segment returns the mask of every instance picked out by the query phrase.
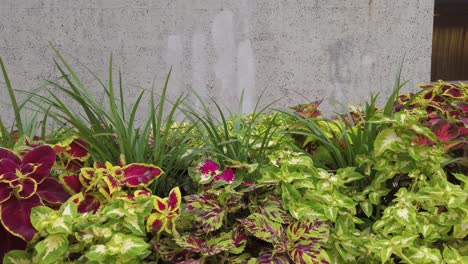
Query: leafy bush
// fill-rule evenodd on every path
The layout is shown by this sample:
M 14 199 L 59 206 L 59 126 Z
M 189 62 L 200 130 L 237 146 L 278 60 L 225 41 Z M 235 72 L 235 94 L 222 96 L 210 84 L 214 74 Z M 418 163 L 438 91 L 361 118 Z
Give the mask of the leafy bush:
M 20 118 L 21 105 L 17 103 L 3 65 L 0 61 L 16 117 L 17 133 L 0 122 L 1 138 L 0 159 L 0 216 L 1 252 L 5 263 L 323 263 L 468 263 L 468 205 L 466 162 L 466 85 L 440 83 L 422 86 L 422 91 L 415 95 L 398 95 L 402 85 L 397 77 L 393 92 L 383 109 L 376 108 L 376 95 L 365 106 L 352 108 L 350 113 L 329 120 L 320 115 L 319 102 L 294 107 L 296 113 L 270 112 L 265 107 L 249 115 L 241 113 L 229 116 L 214 102 L 218 116 L 209 112 L 205 103 L 203 114 L 183 103 L 182 97 L 176 100 L 164 120 L 168 77 L 157 107 L 151 91 L 149 116 L 140 128 L 135 125 L 135 117 L 143 92 L 130 112 L 126 111 L 122 86 L 114 90 L 110 63 L 108 85 L 99 79 L 108 101 L 107 108 L 98 103 L 57 51 L 61 81 L 50 81 L 50 86 L 66 94 L 82 108 L 82 117 L 49 89 L 49 97 L 36 95 L 33 101 L 48 117 L 64 123 L 64 128 L 38 138 Z M 188 115 L 184 122 L 175 122 L 177 110 Z

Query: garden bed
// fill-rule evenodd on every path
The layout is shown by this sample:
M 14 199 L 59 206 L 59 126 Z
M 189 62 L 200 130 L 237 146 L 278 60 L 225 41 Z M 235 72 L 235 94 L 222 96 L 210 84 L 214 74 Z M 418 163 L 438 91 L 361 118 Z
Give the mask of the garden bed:
M 60 81 L 50 81 L 46 95 L 30 94 L 27 102 L 43 114 L 44 118 L 27 120 L 21 118 L 24 104 L 18 103 L 2 62 L 1 64 L 15 117 L 15 125 L 10 128 L 0 121 L 0 228 L 3 263 L 468 263 L 468 218 L 467 163 L 468 85 L 439 82 L 420 86 L 419 93 L 399 95 L 402 84 L 397 80 L 392 94 L 382 108 L 375 106 L 376 96 L 364 105 L 350 108 L 350 112 L 331 118 L 322 117 L 318 102 L 301 105 L 282 111 L 256 108 L 255 113 L 227 116 L 215 101 L 216 115 L 202 101 L 203 109 L 194 109 L 181 98 L 171 103 L 166 98 L 167 80 L 158 100 L 150 92 L 149 111 L 142 125 L 135 125 L 135 117 L 144 94 L 140 94 L 132 108 L 126 109 L 119 75 L 115 88 L 111 69 L 107 82 L 101 81 L 108 103 L 105 107 L 92 95 L 67 62 L 57 53 Z M 57 90 L 81 109 L 72 109 L 56 94 Z M 182 122 L 175 121 L 176 112 L 185 117 Z M 51 123 L 61 124 L 59 128 L 51 129 L 46 126 Z

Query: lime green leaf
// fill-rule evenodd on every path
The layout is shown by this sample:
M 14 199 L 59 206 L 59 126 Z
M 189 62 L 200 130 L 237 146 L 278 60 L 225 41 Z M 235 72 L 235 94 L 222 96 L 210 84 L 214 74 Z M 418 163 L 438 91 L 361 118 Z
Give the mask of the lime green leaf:
M 48 207 L 44 206 L 36 206 L 38 207 L 33 207 L 31 211 L 30 218 L 31 222 L 35 229 L 40 231 L 45 229 L 49 224 L 50 222 L 50 218 L 52 215 L 56 215 L 56 211 Z
M 66 235 L 62 235 L 57 234 L 55 235 L 51 235 L 46 238 L 38 243 L 35 247 L 40 262 L 45 264 L 49 263 L 53 263 L 62 259 L 66 257 L 65 254 L 68 248 L 69 242 Z
M 4 256 L 3 261 L 4 264 L 31 264 L 33 263 L 32 258 L 26 251 L 20 250 L 11 250 Z
M 105 260 L 108 253 L 107 254 L 107 249 L 105 245 L 92 245 L 90 249 L 86 254 L 85 257 L 90 260 L 93 261 L 103 261 Z
M 362 202 L 361 201 L 360 206 L 368 218 L 369 217 L 372 215 L 373 211 L 373 205 L 367 200 L 366 200 Z
M 402 142 L 402 140 L 396 133 L 394 129 L 389 128 L 384 130 L 378 134 L 375 140 L 374 147 L 374 152 L 376 156 L 377 156 L 381 155 L 384 151 L 392 147 L 397 143 Z

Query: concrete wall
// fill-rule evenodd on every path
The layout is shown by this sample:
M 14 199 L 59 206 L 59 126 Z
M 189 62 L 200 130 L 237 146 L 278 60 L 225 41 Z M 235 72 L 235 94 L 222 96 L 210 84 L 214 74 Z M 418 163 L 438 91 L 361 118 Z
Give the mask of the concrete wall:
M 142 87 L 149 88 L 154 78 L 157 88 L 161 85 L 167 71 L 173 66 L 173 77 L 170 84 L 170 95 L 174 96 L 192 89 L 205 97 L 212 96 L 228 107 L 235 108 L 242 89 L 245 89 L 245 109 L 251 110 L 262 90 L 267 89 L 262 99 L 266 103 L 280 98 L 279 106 L 288 106 L 306 101 L 324 98 L 323 106 L 331 112 L 342 104 L 355 103 L 368 99 L 370 92 L 390 93 L 398 65 L 406 54 L 403 76 L 411 81 L 407 87 L 414 87 L 418 83 L 429 81 L 434 0 L 179 0 L 0 0 L 0 54 L 6 63 L 14 86 L 18 89 L 32 89 L 41 85 L 42 80 L 58 76 L 52 62 L 53 54 L 48 44 L 49 40 L 69 58 L 73 56 L 105 77 L 109 53 L 113 51 L 115 64 L 121 68 L 125 76 L 126 94 L 131 101 Z M 3 89 L 0 94 L 2 116 L 11 116 L 6 100 L 6 93 Z M 97 85 L 91 81 L 90 85 L 99 93 Z

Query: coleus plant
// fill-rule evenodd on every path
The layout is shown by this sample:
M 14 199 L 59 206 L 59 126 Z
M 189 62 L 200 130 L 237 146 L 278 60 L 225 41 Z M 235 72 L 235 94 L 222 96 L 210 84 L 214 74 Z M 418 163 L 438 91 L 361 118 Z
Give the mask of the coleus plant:
M 158 178 L 163 172 L 159 167 L 149 164 L 134 163 L 126 165 L 123 158 L 121 158 L 118 165 L 112 165 L 109 161 L 103 164 L 99 162 L 95 162 L 93 167 L 85 167 L 81 169 L 79 174 L 64 174 L 60 175 L 60 180 L 69 191 L 73 194 L 74 201 L 78 204 L 78 209 L 81 213 L 92 211 L 96 211 L 101 205 L 106 203 L 114 197 L 123 196 L 127 196 L 130 190 L 142 190 L 146 192 L 150 192 L 146 187 Z
M 56 169 L 63 171 L 62 173 L 73 173 L 79 171 L 82 167 L 86 167 L 86 163 L 91 156 L 87 150 L 87 145 L 85 141 L 76 137 L 71 137 L 52 145 L 52 147 L 55 151 L 57 155 Z
M 99 210 L 95 213 L 79 214 L 77 205 L 70 199 L 56 211 L 44 206 L 35 207 L 31 214 L 31 221 L 34 227 L 39 231 L 39 235 L 31 242 L 27 250 L 12 250 L 3 258 L 3 263 L 110 263 L 140 263 L 151 254 L 150 247 L 146 240 L 145 220 L 151 211 L 153 197 L 147 193 L 136 192 L 132 198 L 119 197 L 109 202 L 106 207 Z
M 292 263 L 329 263 L 328 256 L 322 246 L 328 240 L 328 226 L 323 222 L 312 219 L 305 219 L 301 221 L 294 220 L 285 210 L 281 201 L 269 193 L 270 185 L 261 186 L 248 182 L 240 182 L 236 177 L 233 170 L 229 168 L 220 171 L 220 166 L 212 161 L 208 160 L 199 164 L 192 176 L 201 186 L 201 193 L 185 196 L 185 208 L 182 212 L 177 225 L 177 232 L 165 232 L 163 236 L 157 236 L 153 241 L 155 249 L 163 260 L 172 262 L 189 263 Z
M 420 85 L 422 91 L 416 94 L 411 93 L 399 96 L 397 105 L 394 110 L 398 112 L 407 109 L 407 110 L 426 111 L 425 117 L 419 120 L 432 130 L 436 136 L 437 143 L 442 144 L 446 153 L 460 161 L 457 162 L 463 166 L 466 173 L 468 166 L 468 144 L 465 139 L 468 134 L 468 85 L 463 83 L 457 84 L 453 84 L 440 81 L 436 83 Z
M 8 149 L 0 148 L 0 217 L 3 227 L 12 234 L 21 238 L 29 242 L 37 232 L 30 223 L 29 215 L 33 207 L 44 205 L 56 205 L 65 202 L 69 196 L 60 183 L 54 178 L 49 175 L 55 162 L 56 156 L 55 152 L 50 146 L 38 146 L 28 151 L 22 158 Z

